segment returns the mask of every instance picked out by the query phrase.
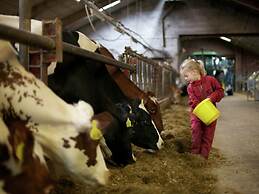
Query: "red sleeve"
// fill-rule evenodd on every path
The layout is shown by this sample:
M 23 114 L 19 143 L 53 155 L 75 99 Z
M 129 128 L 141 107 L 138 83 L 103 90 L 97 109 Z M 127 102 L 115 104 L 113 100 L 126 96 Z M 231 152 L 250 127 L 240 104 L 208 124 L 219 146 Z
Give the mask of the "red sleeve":
M 193 109 L 198 105 L 200 101 L 199 100 L 194 94 L 192 87 L 189 85 L 187 89 L 188 94 L 189 98 L 188 102 L 190 107 Z
M 219 102 L 224 96 L 224 90 L 221 85 L 214 77 L 210 77 L 210 82 L 211 80 L 212 87 L 214 91 L 214 92 L 209 95 L 208 98 L 210 98 L 213 103 Z

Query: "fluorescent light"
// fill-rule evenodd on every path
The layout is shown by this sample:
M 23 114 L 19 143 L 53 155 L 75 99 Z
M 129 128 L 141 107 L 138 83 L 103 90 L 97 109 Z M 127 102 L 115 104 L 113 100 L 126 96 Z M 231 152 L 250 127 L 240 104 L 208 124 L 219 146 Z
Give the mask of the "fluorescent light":
M 80 0 L 76 0 L 74 1 L 80 2 Z
M 228 42 L 231 42 L 231 39 L 223 36 L 222 36 L 219 38 Z
M 121 0 L 116 0 L 118 1 L 114 1 L 114 2 L 107 5 L 99 9 L 99 11 L 103 11 L 115 6 L 121 2 Z

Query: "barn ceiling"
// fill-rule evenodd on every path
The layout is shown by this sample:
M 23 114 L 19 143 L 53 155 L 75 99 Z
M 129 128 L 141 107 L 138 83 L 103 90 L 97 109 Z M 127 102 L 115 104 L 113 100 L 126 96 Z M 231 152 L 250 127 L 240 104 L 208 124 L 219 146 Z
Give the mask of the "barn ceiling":
M 57 17 L 61 18 L 63 23 L 64 27 L 68 26 L 77 21 L 81 18 L 86 16 L 85 9 L 83 5 L 75 0 L 31 0 L 32 14 L 32 18 L 39 19 L 39 20 L 46 19 L 53 19 Z M 259 36 L 255 36 L 251 37 L 247 36 L 231 36 L 232 44 L 248 49 L 259 55 Z M 248 10 L 254 13 L 259 15 L 259 1 L 243 0 L 224 0 L 229 3 L 229 6 L 238 6 Z M 0 14 L 18 15 L 19 5 L 19 0 L 1 0 Z M 98 7 L 102 7 L 115 1 L 116 0 L 95 0 L 94 2 Z M 130 0 L 120 0 L 125 3 L 125 2 L 130 3 Z
M 73 22 L 85 16 L 85 9 L 83 5 L 75 0 L 31 0 L 32 13 L 31 14 L 32 18 L 41 20 L 44 19 L 53 19 L 57 17 L 61 19 L 64 25 L 68 25 Z M 19 5 L 19 0 L 1 0 L 0 13 L 3 14 L 14 15 L 18 15 Z M 115 1 L 116 0 L 95 0 L 94 2 L 98 7 L 102 7 Z

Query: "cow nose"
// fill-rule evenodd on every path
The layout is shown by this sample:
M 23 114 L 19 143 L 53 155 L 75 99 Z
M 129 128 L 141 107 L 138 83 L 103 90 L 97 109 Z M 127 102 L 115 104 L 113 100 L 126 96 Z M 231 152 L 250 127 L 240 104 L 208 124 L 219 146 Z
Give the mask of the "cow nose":
M 159 134 L 159 139 L 157 143 L 157 148 L 160 150 L 163 146 L 164 142 L 160 135 Z

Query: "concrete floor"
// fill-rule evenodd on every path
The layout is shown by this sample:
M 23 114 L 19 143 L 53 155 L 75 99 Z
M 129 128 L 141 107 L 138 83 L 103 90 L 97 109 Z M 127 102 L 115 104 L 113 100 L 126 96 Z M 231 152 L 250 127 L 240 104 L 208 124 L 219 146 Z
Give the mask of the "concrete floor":
M 227 159 L 228 163 L 214 170 L 219 180 L 218 189 L 219 187 L 219 194 L 223 193 L 234 194 L 259 194 L 259 101 L 247 101 L 246 96 L 239 94 L 234 94 L 234 96 L 227 96 L 218 104 L 221 114 L 216 130 L 213 147 L 220 149 L 220 151 Z

